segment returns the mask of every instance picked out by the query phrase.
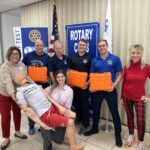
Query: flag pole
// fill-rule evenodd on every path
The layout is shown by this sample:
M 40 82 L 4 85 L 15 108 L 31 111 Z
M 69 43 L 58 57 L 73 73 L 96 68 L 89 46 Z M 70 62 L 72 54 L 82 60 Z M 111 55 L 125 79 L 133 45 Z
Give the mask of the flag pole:
M 50 57 L 51 55 L 51 58 L 54 54 L 54 42 L 55 40 L 59 40 L 58 24 L 57 21 L 58 20 L 57 16 L 56 1 L 57 0 L 53 0 L 53 15 L 52 20 L 53 18 L 52 23 L 52 31 L 50 40 L 49 44 L 49 48 L 48 53 Z
M 60 40 L 59 30 L 58 29 L 58 16 L 56 16 L 57 18 L 57 28 L 58 36 L 58 40 Z M 55 6 L 56 7 L 56 0 L 53 1 Z M 56 9 L 56 14 L 58 14 L 58 10 Z
M 111 9 L 111 5 L 110 0 L 108 0 L 106 14 L 105 25 L 105 29 L 103 37 L 106 41 L 107 39 L 108 45 L 108 50 L 111 54 L 112 52 L 112 24 Z
M 111 54 L 112 52 L 112 24 L 111 11 L 111 7 L 110 0 L 108 0 L 106 14 L 105 26 L 105 30 L 104 33 L 103 38 L 107 40 L 108 44 L 108 50 Z M 102 125 L 101 128 L 101 129 L 107 133 L 111 132 L 113 131 L 113 127 L 109 124 L 109 110 L 107 105 L 106 110 L 106 124 Z M 106 102 L 105 103 L 106 105 Z
M 53 6 L 56 5 L 56 0 L 53 0 Z

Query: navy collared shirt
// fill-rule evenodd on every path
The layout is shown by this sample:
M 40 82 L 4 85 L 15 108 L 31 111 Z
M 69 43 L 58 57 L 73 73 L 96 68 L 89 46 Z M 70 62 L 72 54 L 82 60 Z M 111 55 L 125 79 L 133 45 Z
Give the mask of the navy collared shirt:
M 119 57 L 113 54 L 109 53 L 108 52 L 108 56 L 104 59 L 101 58 L 99 54 L 96 58 L 94 58 L 91 64 L 90 72 L 93 73 L 99 73 L 110 72 L 112 76 L 112 81 L 114 82 L 116 78 L 116 73 L 121 72 L 122 72 L 123 68 L 122 70 L 122 65 Z
M 49 67 L 50 65 L 50 70 L 49 71 L 54 73 L 55 72 L 60 69 L 62 69 L 66 71 L 67 71 L 68 68 L 69 70 L 69 60 L 68 56 L 64 55 L 62 55 L 62 59 L 60 59 L 55 55 L 51 58 L 50 63 Z

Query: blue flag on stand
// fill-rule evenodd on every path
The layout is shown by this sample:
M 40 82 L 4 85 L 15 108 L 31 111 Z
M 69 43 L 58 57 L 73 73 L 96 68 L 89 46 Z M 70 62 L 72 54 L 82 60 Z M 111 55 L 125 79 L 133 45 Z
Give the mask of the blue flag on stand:
M 111 10 L 111 5 L 110 0 L 108 0 L 107 9 L 106 13 L 105 28 L 104 34 L 103 38 L 107 40 L 108 44 L 108 50 L 111 54 L 112 52 L 112 25 Z
M 52 32 L 49 45 L 49 53 L 51 57 L 54 53 L 54 46 L 53 45 L 55 40 L 59 40 L 59 34 L 58 29 L 57 16 L 56 5 L 56 1 L 54 0 L 53 11 L 53 25 Z

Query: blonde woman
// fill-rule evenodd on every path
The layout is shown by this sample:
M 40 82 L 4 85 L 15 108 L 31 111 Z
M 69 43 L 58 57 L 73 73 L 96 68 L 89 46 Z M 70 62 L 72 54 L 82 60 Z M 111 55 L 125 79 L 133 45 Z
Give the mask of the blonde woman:
M 127 116 L 128 126 L 129 132 L 129 136 L 124 144 L 125 147 L 129 147 L 133 145 L 135 141 L 134 132 L 134 114 L 133 107 L 135 107 L 136 113 L 137 124 L 138 140 L 137 150 L 143 150 L 144 148 L 143 139 L 144 141 L 145 125 L 145 114 L 144 116 L 145 109 L 145 105 L 143 101 L 142 100 L 142 96 L 146 95 L 145 94 L 145 85 L 146 79 L 150 77 L 150 66 L 146 64 L 142 61 L 143 47 L 142 45 L 138 44 L 134 45 L 132 45 L 129 49 L 129 54 L 128 61 L 125 67 L 124 68 L 124 75 L 123 80 L 121 97 L 123 100 L 123 104 L 125 108 Z

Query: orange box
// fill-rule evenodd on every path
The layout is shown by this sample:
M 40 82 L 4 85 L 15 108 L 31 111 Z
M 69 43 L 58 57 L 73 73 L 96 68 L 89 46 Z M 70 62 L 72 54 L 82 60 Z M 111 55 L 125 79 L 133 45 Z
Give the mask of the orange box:
M 33 81 L 38 82 L 47 82 L 48 81 L 47 72 L 47 67 L 42 67 L 44 66 L 39 67 L 33 66 L 29 66 L 28 69 L 28 75 Z
M 85 72 L 81 72 L 73 70 L 69 70 L 68 78 L 67 81 L 68 85 L 77 87 L 81 88 L 85 88 L 86 87 L 86 83 L 88 78 L 88 74 Z
M 90 76 L 90 91 L 110 91 L 112 88 L 112 82 L 111 73 L 109 72 L 105 73 L 91 73 Z

